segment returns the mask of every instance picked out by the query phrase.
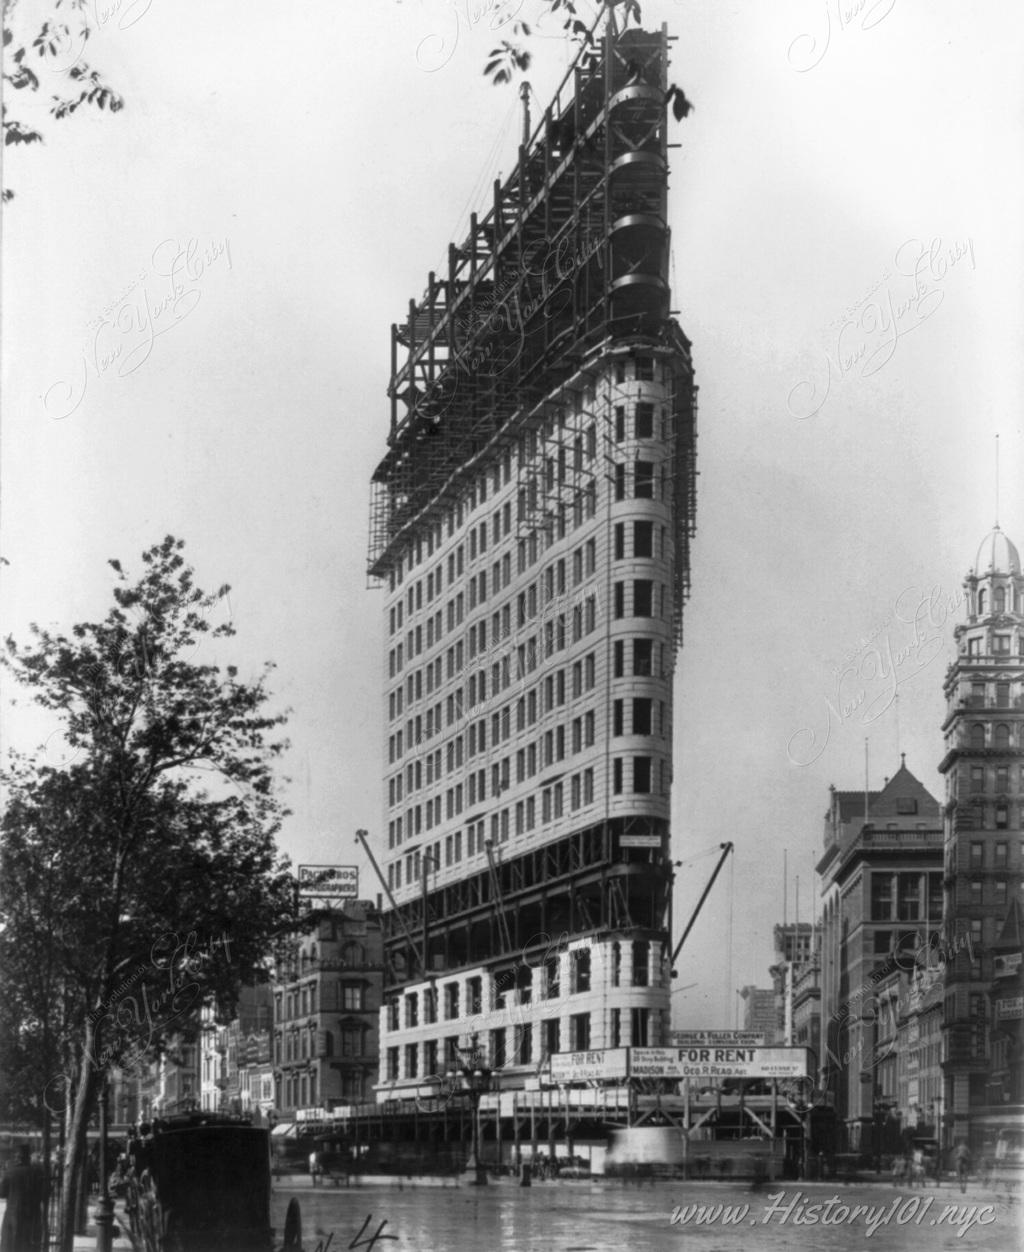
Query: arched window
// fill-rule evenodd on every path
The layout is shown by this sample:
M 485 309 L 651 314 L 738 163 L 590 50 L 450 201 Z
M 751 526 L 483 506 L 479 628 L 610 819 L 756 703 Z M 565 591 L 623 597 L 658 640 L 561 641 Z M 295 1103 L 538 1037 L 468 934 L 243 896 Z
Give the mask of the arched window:
M 1004 724 L 998 724 L 995 728 L 995 737 L 994 746 L 997 748 L 1009 748 L 1010 744 L 1010 730 L 1008 725 Z
M 1000 586 L 995 588 L 993 594 L 993 611 L 997 613 L 1003 613 L 1005 610 L 1006 599 L 1005 598 L 1006 594 L 1004 588 Z
M 987 611 L 987 592 L 983 589 L 978 592 L 978 611 L 979 615 L 984 615 Z
M 983 724 L 972 724 L 970 734 L 970 745 L 972 749 L 983 749 L 985 746 L 985 728 Z

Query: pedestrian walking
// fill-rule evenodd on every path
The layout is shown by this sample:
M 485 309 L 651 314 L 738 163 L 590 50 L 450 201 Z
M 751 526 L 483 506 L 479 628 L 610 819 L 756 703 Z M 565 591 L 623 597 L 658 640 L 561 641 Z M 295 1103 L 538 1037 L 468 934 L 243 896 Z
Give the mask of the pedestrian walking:
M 38 1252 L 42 1249 L 45 1227 L 44 1201 L 45 1193 L 45 1180 L 42 1167 L 32 1164 L 29 1145 L 20 1145 L 15 1163 L 0 1181 L 0 1197 L 7 1201 L 0 1236 L 0 1252 Z
M 312 1179 L 312 1183 L 314 1187 L 318 1185 L 320 1181 L 322 1173 L 322 1166 L 318 1151 L 314 1150 L 309 1154 L 309 1168 Z
M 965 1141 L 961 1140 L 955 1151 L 955 1163 L 957 1176 L 962 1194 L 966 1191 L 967 1180 L 970 1164 L 970 1151 Z

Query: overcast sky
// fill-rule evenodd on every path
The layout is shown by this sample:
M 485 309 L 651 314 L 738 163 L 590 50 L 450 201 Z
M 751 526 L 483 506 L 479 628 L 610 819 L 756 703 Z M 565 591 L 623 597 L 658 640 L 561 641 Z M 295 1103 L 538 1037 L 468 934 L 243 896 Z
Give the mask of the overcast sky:
M 675 1025 L 731 1026 L 742 984 L 768 985 L 772 925 L 783 917 L 783 848 L 789 849 L 789 914 L 809 918 L 828 787 L 862 788 L 867 736 L 872 788 L 906 764 L 939 799 L 943 675 L 952 651 L 952 603 L 995 514 L 994 435 L 1001 434 L 1001 526 L 1024 544 L 1022 201 L 1024 10 L 1010 0 L 967 6 L 953 0 L 642 1 L 646 26 L 667 22 L 676 37 L 672 75 L 697 107 L 671 128 L 672 303 L 691 342 L 700 391 L 698 529 L 676 690 L 674 857 L 685 862 L 676 896 L 677 934 L 700 894 L 722 840 L 737 845 L 680 959 Z M 275 698 L 291 710 L 286 850 L 295 860 L 360 864 L 364 896 L 379 889 L 353 839 L 356 827 L 381 832 L 382 595 L 365 579 L 369 477 L 385 446 L 390 330 L 466 228 L 470 206 L 487 211 L 493 177 L 510 173 L 519 136 L 518 89 L 491 87 L 480 73 L 502 12 L 534 21 L 544 4 L 378 0 L 364 4 L 125 0 L 93 31 L 88 58 L 127 100 L 119 115 L 87 111 L 45 127 L 46 145 L 7 154 L 6 181 L 17 193 L 3 220 L 3 588 L 5 633 L 102 617 L 110 600 L 109 556 L 138 569 L 138 553 L 168 533 L 183 537 L 202 586 L 231 583 L 232 657 L 247 674 L 273 658 Z M 567 67 L 568 49 L 550 17 L 534 41 L 535 118 Z M 5 742 L 31 748 L 50 734 L 5 693 Z M 179 253 L 189 262 L 177 302 L 167 298 Z M 20 0 L 22 19 L 47 7 Z

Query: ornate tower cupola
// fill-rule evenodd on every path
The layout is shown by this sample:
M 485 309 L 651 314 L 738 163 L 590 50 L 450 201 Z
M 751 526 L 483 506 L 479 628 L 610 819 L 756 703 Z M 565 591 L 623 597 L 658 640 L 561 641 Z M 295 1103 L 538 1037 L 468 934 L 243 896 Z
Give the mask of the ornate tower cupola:
M 967 621 L 956 628 L 958 651 L 973 656 L 1020 656 L 1020 620 L 1024 610 L 1024 582 L 1018 550 L 997 525 L 981 542 L 974 568 L 969 571 L 964 583 L 967 605 Z
M 1024 582 L 1018 550 L 997 525 L 981 542 L 974 567 L 965 578 L 964 618 L 955 628 L 957 655 L 945 678 L 947 713 L 943 728 L 947 750 L 939 768 L 946 781 L 944 930 L 946 941 L 944 1047 L 946 1145 L 964 1138 L 980 1151 L 991 1117 L 1024 1112 L 1019 1078 L 1013 1077 L 1020 1060 L 1019 999 L 1004 989 L 1006 968 L 1014 954 L 1006 945 L 1008 919 L 1016 918 L 1024 872 Z

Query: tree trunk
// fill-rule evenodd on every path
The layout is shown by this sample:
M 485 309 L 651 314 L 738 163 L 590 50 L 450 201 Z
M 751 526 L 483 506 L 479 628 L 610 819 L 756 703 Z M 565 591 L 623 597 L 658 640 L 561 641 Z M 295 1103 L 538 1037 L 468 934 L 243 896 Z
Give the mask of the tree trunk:
M 87 1198 L 87 1130 L 89 1118 L 93 1110 L 97 1088 L 94 1050 L 98 1043 L 92 1023 L 87 1020 L 85 1041 L 71 1115 L 65 1157 L 57 1252 L 73 1252 L 73 1243 L 79 1216 L 79 1197 Z

